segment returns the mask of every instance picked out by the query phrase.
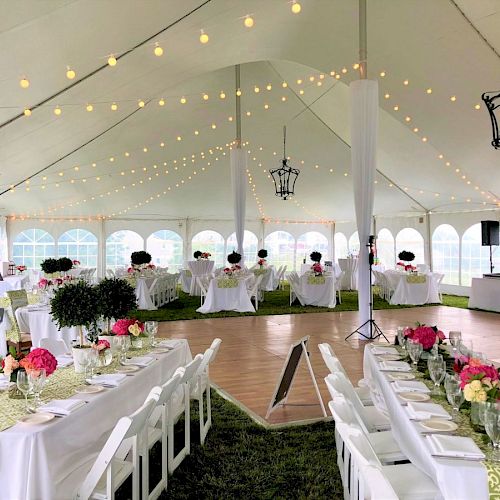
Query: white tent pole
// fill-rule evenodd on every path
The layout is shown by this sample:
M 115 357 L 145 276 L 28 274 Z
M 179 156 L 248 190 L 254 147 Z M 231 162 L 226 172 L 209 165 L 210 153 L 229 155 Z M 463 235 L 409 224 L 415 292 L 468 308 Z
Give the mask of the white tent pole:
M 106 277 L 106 241 L 105 220 L 101 219 L 99 226 L 98 233 L 98 249 L 97 270 L 97 274 L 98 278 L 102 278 Z
M 425 218 L 426 220 L 426 243 L 427 255 L 428 263 L 430 271 L 433 271 L 432 247 L 432 242 L 431 221 L 430 212 L 428 211 Z M 424 257 L 424 261 L 425 263 L 425 259 Z
M 360 79 L 367 79 L 368 74 L 367 59 L 367 9 L 366 0 L 359 0 L 359 67 Z

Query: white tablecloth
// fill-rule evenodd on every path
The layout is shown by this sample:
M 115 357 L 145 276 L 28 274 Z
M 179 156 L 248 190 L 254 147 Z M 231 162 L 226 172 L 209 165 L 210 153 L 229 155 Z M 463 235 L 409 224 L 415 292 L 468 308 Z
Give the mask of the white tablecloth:
M 326 266 L 323 267 L 325 267 L 327 272 L 330 270 L 334 273 L 335 277 L 341 276 L 340 275 L 342 271 L 342 270 L 337 262 L 333 262 L 331 268 Z M 301 264 L 300 275 L 302 275 L 311 271 L 311 268 L 312 264 Z
M 109 389 L 94 395 L 75 395 L 71 398 L 90 400 L 88 404 L 67 417 L 55 419 L 43 425 L 29 426 L 19 424 L 0 433 L 0 476 L 3 480 L 2 485 L 1 498 L 7 500 L 67 500 L 73 498 L 74 489 L 85 477 L 80 478 L 71 484 L 64 483 L 64 479 L 69 471 L 92 460 L 101 449 L 111 430 L 120 418 L 131 413 L 141 406 L 152 387 L 166 382 L 178 367 L 183 366 L 192 359 L 187 340 L 178 340 L 173 350 L 158 356 L 158 360 L 129 377 L 117 388 Z M 70 366 L 67 370 L 74 370 Z
M 181 288 L 184 293 L 189 293 L 191 287 L 192 275 L 190 271 L 183 268 L 180 272 L 180 278 Z
M 256 312 L 252 304 L 247 291 L 247 279 L 241 277 L 238 281 L 238 286 L 233 288 L 218 288 L 218 277 L 211 280 L 204 303 L 197 311 L 203 314 L 217 312 L 225 310 L 229 311 L 246 312 Z
M 21 274 L 23 275 L 8 276 L 4 276 L 2 281 L 0 281 L 0 295 L 5 296 L 7 291 L 12 290 L 18 290 L 23 289 L 25 285 L 29 284 L 29 278 L 28 274 Z
M 468 307 L 482 309 L 492 311 L 500 312 L 500 279 L 494 278 L 472 278 L 470 294 Z
M 420 305 L 430 303 L 441 303 L 439 296 L 439 289 L 436 275 L 431 273 L 423 275 L 426 279 L 425 283 L 412 283 L 407 280 L 412 280 L 412 275 L 390 270 L 384 273 L 394 291 L 390 301 L 391 305 Z
M 190 295 L 194 295 L 199 296 L 201 293 L 200 289 L 197 283 L 196 277 L 206 276 L 212 273 L 214 268 L 215 262 L 207 259 L 201 259 L 194 261 L 188 261 L 187 265 L 192 274 L 190 289 Z
M 63 328 L 59 330 L 50 313 L 50 308 L 37 305 L 18 308 L 15 313 L 18 324 L 21 331 L 31 333 L 31 339 L 33 347 L 40 347 L 40 340 L 43 338 L 50 338 L 59 340 L 63 340 L 66 344 L 69 350 L 71 349 L 72 341 L 79 338 L 79 331 L 77 327 L 69 328 Z
M 479 462 L 451 459 L 437 459 L 433 457 L 422 434 L 418 431 L 417 424 L 409 420 L 408 416 L 385 374 L 379 370 L 379 362 L 372 352 L 370 347 L 366 345 L 364 353 L 364 379 L 370 381 L 374 402 L 378 407 L 387 411 L 391 421 L 391 430 L 402 451 L 414 465 L 431 477 L 440 490 L 445 500 L 479 500 L 488 499 L 488 480 L 486 468 Z
M 304 305 L 309 305 L 334 308 L 336 304 L 335 279 L 332 275 L 325 276 L 325 284 L 309 284 L 308 279 L 310 275 L 304 274 L 299 278 L 300 288 L 300 292 L 302 299 Z
M 357 290 L 357 278 L 358 258 L 338 258 L 338 264 L 340 268 L 344 273 L 342 280 L 341 290 Z
M 153 278 L 137 278 L 135 293 L 138 304 L 138 309 L 149 310 L 155 310 L 157 309 L 154 304 L 149 293 L 149 289 L 153 282 L 157 278 L 151 277 Z

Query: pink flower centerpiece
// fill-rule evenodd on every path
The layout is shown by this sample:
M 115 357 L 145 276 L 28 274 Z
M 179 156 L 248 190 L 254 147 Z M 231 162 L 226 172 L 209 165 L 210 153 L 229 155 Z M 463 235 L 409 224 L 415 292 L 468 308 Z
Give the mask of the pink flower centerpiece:
M 24 265 L 19 265 L 17 267 L 16 265 L 17 272 L 18 270 L 19 274 L 22 274 L 25 270 L 26 272 L 27 267 Z
M 130 319 L 126 318 L 117 320 L 112 329 L 112 333 L 119 336 L 128 335 L 132 335 L 138 337 L 144 330 L 144 324 L 136 319 Z
M 418 324 L 415 329 L 409 328 L 409 327 L 404 330 L 404 336 L 409 339 L 419 342 L 422 346 L 424 351 L 430 351 L 436 342 L 440 343 L 446 338 L 443 332 L 439 330 L 436 326 L 432 327 L 422 324 Z
M 210 256 L 211 258 L 211 253 L 207 252 L 202 252 L 200 258 L 203 259 L 209 259 Z
M 76 260 L 73 260 L 72 262 L 74 267 L 78 266 L 80 265 L 80 261 Z
M 314 276 L 322 276 L 323 274 L 323 268 L 319 262 L 315 262 L 311 267 L 312 272 L 316 275 Z
M 100 339 L 97 343 L 92 344 L 92 347 L 100 353 L 110 348 L 110 344 L 108 340 L 104 339 Z
M 19 361 L 19 366 L 24 369 L 28 372 L 36 372 L 44 368 L 48 377 L 56 370 L 57 366 L 57 361 L 55 357 L 47 350 L 43 348 L 35 348 L 26 356 Z
M 462 357 L 455 364 L 454 368 L 459 374 L 465 399 L 471 402 L 482 402 L 487 401 L 494 402 L 500 400 L 500 387 L 499 372 L 494 366 L 482 363 L 481 359 Z
M 265 266 L 267 261 L 265 261 L 267 260 L 262 258 L 260 259 L 259 259 L 257 263 L 260 267 L 261 268 Z

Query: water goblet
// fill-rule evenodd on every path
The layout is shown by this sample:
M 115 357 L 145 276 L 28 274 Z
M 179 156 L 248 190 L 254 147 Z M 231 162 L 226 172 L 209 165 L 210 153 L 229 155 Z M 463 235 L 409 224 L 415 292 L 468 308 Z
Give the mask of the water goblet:
M 416 367 L 423 351 L 423 346 L 419 342 L 410 340 L 408 341 L 407 342 L 407 349 L 414 366 Z
M 40 369 L 38 370 L 31 370 L 28 374 L 28 379 L 34 395 L 33 406 L 34 409 L 38 408 L 41 403 L 40 398 L 40 394 L 45 386 L 46 380 L 46 369 Z
M 472 356 L 473 354 L 473 344 L 472 340 L 468 340 L 460 339 L 459 345 L 458 348 L 459 353 L 465 356 Z
M 145 324 L 145 328 L 150 338 L 150 346 L 153 347 L 157 344 L 156 343 L 155 337 L 157 333 L 158 329 L 158 322 L 156 321 L 146 321 Z
M 493 447 L 493 451 L 490 458 L 491 460 L 496 462 L 500 462 L 500 413 L 498 408 L 496 404 L 486 409 L 484 418 L 485 430 L 492 442 Z
M 460 346 L 461 338 L 462 338 L 461 331 L 450 331 L 449 334 L 449 338 L 448 336 L 451 345 L 453 349 L 453 353 L 455 356 L 455 354 L 458 350 L 459 344 Z
M 434 383 L 432 394 L 437 395 L 441 395 L 440 385 L 446 373 L 446 366 L 442 356 L 437 354 L 437 356 L 428 358 L 428 368 L 430 376 Z
M 124 364 L 126 360 L 126 355 L 128 351 L 129 347 L 129 340 L 128 336 L 119 336 L 120 355 L 120 356 L 119 360 L 120 364 Z
M 88 349 L 88 351 L 89 351 L 87 355 L 88 361 L 88 365 L 90 369 L 90 378 L 92 379 L 94 376 L 94 369 L 97 367 L 98 363 L 98 357 L 99 355 L 97 350 L 92 348 Z
M 397 334 L 398 344 L 403 348 L 401 349 L 405 349 L 405 338 L 404 333 L 405 327 L 401 326 L 398 326 L 397 329 Z
M 26 413 L 30 413 L 31 411 L 28 405 L 28 395 L 31 389 L 31 387 L 28 375 L 24 370 L 18 370 L 16 379 L 16 383 L 18 388 L 20 392 L 22 392 L 25 398 L 25 403 Z

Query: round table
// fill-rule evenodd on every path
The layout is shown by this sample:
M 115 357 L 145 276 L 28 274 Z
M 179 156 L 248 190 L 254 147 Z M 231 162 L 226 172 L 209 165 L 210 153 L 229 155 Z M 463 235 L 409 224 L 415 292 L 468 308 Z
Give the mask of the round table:
M 192 274 L 190 289 L 190 295 L 195 296 L 201 296 L 201 291 L 197 283 L 196 278 L 206 276 L 212 273 L 214 268 L 215 262 L 211 260 L 205 259 L 200 259 L 193 261 L 188 261 L 187 265 Z

